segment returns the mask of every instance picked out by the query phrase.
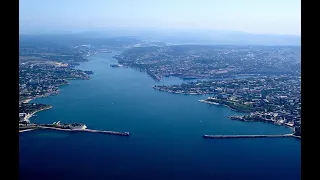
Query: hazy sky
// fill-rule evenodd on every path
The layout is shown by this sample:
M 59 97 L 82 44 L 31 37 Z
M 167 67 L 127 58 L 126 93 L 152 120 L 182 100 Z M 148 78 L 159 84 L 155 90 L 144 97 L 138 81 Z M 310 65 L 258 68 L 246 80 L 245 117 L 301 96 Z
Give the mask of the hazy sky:
M 116 27 L 135 28 L 183 28 L 187 29 L 196 28 L 201 29 L 224 30 L 241 31 L 255 33 L 285 34 L 300 35 L 301 29 L 301 0 L 20 0 L 19 20 L 20 24 L 20 32 L 48 30 L 91 30 Z

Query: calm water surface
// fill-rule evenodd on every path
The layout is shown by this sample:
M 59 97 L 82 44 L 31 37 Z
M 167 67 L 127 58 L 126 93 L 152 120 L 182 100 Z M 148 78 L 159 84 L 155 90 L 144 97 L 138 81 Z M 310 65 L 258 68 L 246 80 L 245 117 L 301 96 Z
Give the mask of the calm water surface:
M 156 82 L 145 73 L 129 68 L 112 68 L 108 65 L 118 62 L 109 54 L 98 54 L 91 57 L 89 62 L 83 63 L 76 68 L 95 71 L 91 80 L 79 80 L 71 81 L 70 85 L 62 86 L 59 95 L 34 100 L 33 102 L 49 104 L 53 106 L 52 109 L 38 113 L 30 121 L 40 123 L 52 123 L 59 120 L 63 122 L 82 122 L 92 129 L 123 131 L 130 131 L 130 137 L 111 136 L 102 134 L 62 132 L 47 130 L 39 130 L 20 133 L 20 179 L 109 179 L 145 179 L 149 180 L 158 179 L 232 179 L 260 180 L 264 179 L 281 180 L 288 179 L 292 180 L 300 179 L 300 141 L 295 139 L 244 139 L 210 140 L 201 138 L 203 134 L 279 134 L 292 132 L 286 128 L 264 123 L 248 123 L 229 120 L 228 116 L 236 113 L 225 107 L 199 103 L 198 100 L 206 98 L 206 96 L 172 94 L 155 90 L 151 87 L 156 84 L 180 84 L 182 80 L 170 77 L 165 79 L 161 82 Z

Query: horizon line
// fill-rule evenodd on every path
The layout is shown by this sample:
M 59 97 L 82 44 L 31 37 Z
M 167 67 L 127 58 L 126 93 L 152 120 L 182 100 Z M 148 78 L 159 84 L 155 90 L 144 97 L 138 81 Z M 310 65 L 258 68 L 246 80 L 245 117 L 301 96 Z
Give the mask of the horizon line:
M 260 35 L 264 35 L 285 36 L 292 36 L 301 37 L 301 33 L 299 34 L 294 34 L 276 33 L 260 32 L 262 33 L 256 32 L 252 32 L 233 30 L 224 30 L 200 28 L 199 29 L 191 28 L 152 28 L 148 27 L 144 28 L 136 27 L 132 28 L 132 26 L 129 31 L 127 27 L 113 27 L 109 28 L 98 28 L 94 29 L 78 30 L 72 30 L 68 29 L 64 30 L 52 30 L 54 31 L 46 30 L 38 30 L 22 31 L 21 33 L 19 29 L 19 35 L 23 34 L 26 35 L 47 34 L 75 34 L 90 33 L 88 32 L 95 33 L 107 33 L 111 31 L 116 31 L 120 34 L 125 34 L 131 31 L 132 32 L 142 32 L 146 31 L 152 33 L 189 33 L 187 32 L 193 33 L 199 31 L 204 31 L 207 33 L 220 33 L 241 34 Z

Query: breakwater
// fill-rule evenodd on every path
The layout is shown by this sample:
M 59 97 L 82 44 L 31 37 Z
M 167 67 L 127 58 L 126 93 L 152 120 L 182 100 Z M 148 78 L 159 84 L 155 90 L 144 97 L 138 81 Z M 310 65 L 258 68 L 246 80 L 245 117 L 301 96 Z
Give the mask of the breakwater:
M 30 131 L 31 127 L 33 129 L 31 130 L 38 129 L 47 129 L 63 131 L 74 132 L 85 132 L 98 133 L 114 135 L 125 136 L 129 136 L 130 134 L 129 132 L 125 132 L 109 131 L 100 130 L 84 129 L 73 129 L 61 128 L 45 126 L 37 125 L 39 126 L 30 127 L 30 129 L 20 130 L 18 131 L 21 132 Z
M 217 139 L 234 138 L 277 138 L 290 137 L 301 138 L 300 136 L 296 136 L 292 134 L 283 134 L 279 135 L 205 135 L 202 137 L 206 138 Z
M 38 128 L 43 129 L 50 129 L 63 131 L 78 132 L 87 132 L 98 133 L 107 134 L 123 136 L 129 136 L 130 133 L 129 132 L 125 132 L 109 131 L 100 130 L 84 129 L 67 129 L 52 127 L 42 126 L 38 126 Z

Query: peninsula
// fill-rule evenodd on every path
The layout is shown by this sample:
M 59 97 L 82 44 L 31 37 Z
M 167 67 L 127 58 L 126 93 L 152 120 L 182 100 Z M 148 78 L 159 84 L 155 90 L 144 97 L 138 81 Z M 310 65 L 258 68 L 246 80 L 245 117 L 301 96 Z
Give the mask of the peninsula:
M 40 47 L 31 40 L 24 40 L 20 43 L 19 60 L 19 123 L 30 123 L 29 118 L 39 111 L 50 109 L 52 106 L 43 104 L 29 103 L 32 100 L 41 97 L 56 95 L 59 93 L 59 86 L 65 85 L 69 84 L 68 80 L 78 79 L 89 80 L 90 76 L 94 72 L 90 71 L 84 71 L 73 68 L 81 62 L 88 61 L 87 57 L 96 53 L 96 49 L 90 46 L 84 46 L 68 47 L 61 45 L 53 45 L 49 42 L 43 43 Z
M 233 110 L 248 114 L 241 116 L 231 116 L 230 119 L 235 120 L 239 120 L 249 122 L 258 121 L 263 122 L 267 122 L 292 128 L 301 126 L 301 76 L 281 75 L 277 76 L 267 76 L 251 77 L 240 79 L 235 78 L 231 79 L 211 80 L 190 82 L 179 85 L 157 85 L 153 87 L 155 89 L 172 93 L 185 94 L 193 95 L 191 94 L 202 95 L 206 94 L 210 95 L 207 99 L 199 100 L 199 102 L 210 104 L 227 106 Z

